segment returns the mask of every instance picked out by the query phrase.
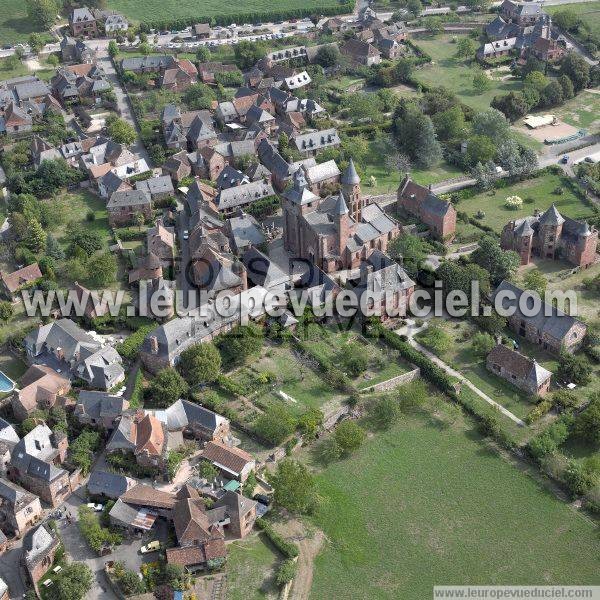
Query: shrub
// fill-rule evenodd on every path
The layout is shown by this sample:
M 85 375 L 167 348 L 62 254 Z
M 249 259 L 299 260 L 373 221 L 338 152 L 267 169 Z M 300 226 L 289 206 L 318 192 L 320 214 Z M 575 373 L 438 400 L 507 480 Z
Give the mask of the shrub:
M 117 352 L 124 358 L 128 360 L 133 361 L 137 358 L 142 345 L 147 335 L 156 328 L 156 324 L 149 324 L 140 327 L 134 332 L 123 342 L 116 345 Z
M 518 196 L 514 195 L 506 198 L 504 204 L 505 207 L 514 210 L 519 210 L 523 204 L 523 199 Z
M 288 559 L 293 559 L 299 555 L 299 550 L 297 545 L 292 542 L 285 540 L 285 538 L 275 531 L 271 524 L 263 518 L 258 518 L 255 523 L 258 528 L 264 532 L 271 542 L 284 557 Z
M 276 581 L 277 585 L 281 587 L 293 580 L 296 574 L 297 570 L 297 563 L 293 560 L 289 559 L 282 562 L 277 571 L 276 576 Z

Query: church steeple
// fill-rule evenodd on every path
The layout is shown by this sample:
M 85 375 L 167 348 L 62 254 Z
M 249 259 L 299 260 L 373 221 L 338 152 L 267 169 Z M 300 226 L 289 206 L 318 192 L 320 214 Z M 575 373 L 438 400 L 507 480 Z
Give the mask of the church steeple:
M 361 197 L 360 178 L 356 170 L 353 160 L 351 158 L 347 167 L 343 173 L 340 180 L 342 189 L 349 202 L 350 208 L 350 213 L 353 219 L 358 223 L 361 219 L 361 215 L 363 204 L 362 198 Z

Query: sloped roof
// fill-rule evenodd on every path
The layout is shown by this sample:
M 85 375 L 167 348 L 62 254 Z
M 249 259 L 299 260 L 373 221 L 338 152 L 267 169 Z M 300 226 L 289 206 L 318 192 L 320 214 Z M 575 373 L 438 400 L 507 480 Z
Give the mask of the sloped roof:
M 219 466 L 224 468 L 232 474 L 239 475 L 247 464 L 254 462 L 254 458 L 248 453 L 241 449 L 233 447 L 229 447 L 219 443 L 210 441 L 206 445 L 202 454 L 203 458 Z
M 2 273 L 2 279 L 9 292 L 13 293 L 19 290 L 23 286 L 36 280 L 43 277 L 37 262 L 30 265 L 26 266 L 11 273 Z
M 518 379 L 529 380 L 537 386 L 541 385 L 551 377 L 552 373 L 540 365 L 534 360 L 519 353 L 501 344 L 497 344 L 488 355 L 487 359 L 495 363 L 500 365 L 510 373 L 515 375 Z

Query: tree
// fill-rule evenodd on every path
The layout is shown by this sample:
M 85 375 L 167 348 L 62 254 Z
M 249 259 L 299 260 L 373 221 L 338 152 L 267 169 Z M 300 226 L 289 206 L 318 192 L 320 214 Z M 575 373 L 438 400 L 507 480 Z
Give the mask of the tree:
M 494 139 L 484 135 L 474 135 L 467 141 L 467 150 L 465 158 L 468 165 L 473 166 L 479 162 L 486 164 L 495 158 L 497 150 L 497 144 L 492 140 Z
M 534 56 L 530 53 L 527 59 L 525 65 L 521 69 L 521 75 L 524 79 L 530 72 L 534 71 L 543 72 L 545 69 L 545 63 L 541 61 Z
M 600 394 L 596 393 L 590 396 L 590 402 L 587 407 L 577 418 L 574 429 L 577 435 L 581 436 L 584 440 L 597 446 L 600 445 Z
M 24 241 L 27 247 L 35 253 L 41 252 L 45 248 L 46 238 L 46 234 L 38 220 L 32 217 L 27 220 L 27 232 Z
M 505 251 L 501 249 L 497 237 L 490 235 L 484 235 L 479 242 L 478 247 L 471 256 L 473 262 L 480 266 L 488 272 L 492 283 L 496 285 L 503 280 L 512 278 L 520 265 L 520 257 L 515 251 Z
M 548 79 L 542 72 L 538 71 L 531 71 L 525 78 L 524 82 L 524 86 L 531 87 L 535 89 L 541 93 L 548 84 Z
M 466 130 L 466 125 L 464 113 L 461 107 L 457 105 L 437 113 L 431 117 L 433 122 L 436 134 L 438 138 L 445 141 L 461 138 L 464 134 Z
M 411 277 L 415 277 L 427 257 L 427 249 L 426 244 L 421 238 L 407 234 L 401 234 L 392 240 L 388 246 L 388 252 L 393 259 L 400 263 Z
M 143 581 L 139 579 L 138 573 L 128 569 L 124 569 L 117 578 L 120 587 L 123 593 L 127 596 L 145 593 L 145 586 Z
M 432 349 L 437 354 L 442 354 L 449 350 L 453 343 L 452 337 L 443 329 L 436 325 L 431 325 L 421 334 L 420 339 L 423 344 Z
M 565 390 L 558 390 L 552 394 L 552 402 L 555 407 L 561 412 L 565 411 L 569 411 L 573 409 L 578 405 L 579 401 L 576 395 L 569 391 Z
M 118 45 L 117 44 L 115 40 L 110 40 L 108 46 L 108 53 L 111 58 L 113 58 L 118 55 L 119 51 Z
M 481 357 L 485 357 L 493 349 L 496 344 L 494 338 L 490 334 L 483 332 L 478 332 L 473 336 L 472 345 L 472 349 L 475 354 Z
M 508 172 L 511 177 L 522 176 L 527 176 L 538 168 L 538 158 L 536 153 L 530 149 L 524 147 L 519 144 L 512 138 L 506 141 L 499 147 L 496 158 L 497 162 Z
M 29 35 L 28 42 L 32 52 L 37 54 L 42 49 L 44 45 L 44 41 L 40 33 L 33 32 Z
M 215 93 L 206 85 L 202 83 L 198 83 L 192 85 L 184 91 L 182 98 L 188 107 L 193 110 L 203 110 L 210 109 L 212 102 L 216 97 Z
M 259 416 L 254 423 L 253 428 L 255 433 L 266 441 L 274 445 L 280 444 L 285 440 L 294 432 L 296 425 L 296 421 L 286 408 L 275 403 Z
M 560 10 L 553 14 L 553 24 L 558 27 L 567 31 L 575 31 L 580 22 L 580 20 L 578 16 L 573 10 L 568 8 L 565 8 Z
M 336 442 L 342 451 L 343 455 L 349 455 L 361 446 L 365 438 L 365 432 L 354 420 L 345 420 L 335 428 L 333 436 Z
M 46 589 L 45 593 L 46 597 L 52 600 L 65 600 L 67 597 L 70 600 L 83 600 L 91 589 L 94 578 L 91 569 L 83 563 L 79 562 L 74 562 L 65 566 L 60 573 L 54 580 L 54 585 Z
M 461 37 L 457 44 L 457 48 L 456 55 L 458 58 L 471 59 L 474 57 L 476 49 L 475 43 L 470 37 Z
M 437 163 L 441 159 L 442 153 L 441 147 L 437 139 L 431 118 L 423 113 L 418 106 L 410 102 L 405 102 L 401 100 L 394 114 L 393 129 L 395 139 L 400 151 L 405 153 L 420 167 L 427 168 Z
M 298 428 L 306 440 L 313 440 L 316 436 L 319 428 L 323 422 L 324 416 L 322 412 L 318 409 L 312 408 L 303 413 L 298 419 Z
M 210 61 L 211 57 L 211 53 L 208 47 L 204 46 L 199 46 L 196 52 L 196 58 L 199 63 L 204 63 Z
M 206 460 L 202 460 L 198 465 L 197 469 L 200 476 L 210 482 L 214 481 L 214 480 L 219 474 L 219 470 L 210 462 Z
M 513 92 L 509 92 L 508 94 L 500 96 L 495 96 L 490 105 L 502 113 L 512 122 L 525 115 L 529 109 L 528 105 L 522 94 Z
M 567 75 L 573 84 L 574 90 L 576 93 L 584 89 L 588 86 L 590 79 L 590 67 L 583 57 L 578 53 L 574 51 L 570 51 L 563 57 L 560 68 L 561 75 Z
M 91 255 L 102 248 L 102 242 L 98 233 L 98 232 L 88 229 L 81 228 L 79 224 L 75 222 L 72 222 L 67 225 L 66 239 L 68 244 L 68 253 L 71 255 L 75 255 L 78 248 L 82 250 L 84 257 L 90 256 Z
M 318 502 L 316 488 L 313 477 L 305 465 L 292 459 L 287 458 L 282 460 L 278 463 L 276 471 L 269 476 L 269 481 L 274 489 L 274 502 L 278 505 L 294 513 L 310 513 L 315 509 Z
M 582 356 L 578 357 L 564 352 L 560 356 L 559 363 L 556 375 L 559 380 L 565 382 L 571 382 L 581 386 L 585 386 L 591 381 L 592 369 L 587 360 Z
M 396 399 L 390 396 L 384 396 L 376 401 L 373 406 L 371 412 L 371 418 L 377 427 L 382 428 L 388 428 L 396 422 L 397 422 L 401 414 L 400 405 Z
M 51 54 L 47 57 L 46 61 L 51 67 L 56 68 L 60 64 L 60 60 L 58 56 L 55 54 Z
M 352 121 L 356 122 L 368 120 L 373 122 L 381 120 L 382 116 L 382 108 L 378 96 L 374 94 L 352 94 L 345 97 L 341 104 L 341 108 L 345 110 Z
M 257 61 L 265 56 L 268 48 L 266 44 L 262 42 L 258 42 L 242 41 L 235 45 L 234 48 L 235 62 L 241 70 L 246 70 L 251 68 L 255 65 Z
M 178 368 L 185 380 L 192 386 L 204 383 L 215 381 L 220 373 L 221 365 L 221 356 L 214 344 L 210 342 L 194 345 L 187 349 L 181 354 Z
M 401 58 L 396 61 L 393 70 L 394 76 L 397 81 L 403 83 L 408 83 L 411 81 L 415 66 L 414 60 L 411 58 Z
M 259 353 L 262 347 L 263 341 L 263 332 L 261 328 L 252 322 L 247 325 L 238 326 L 218 339 L 217 345 L 225 361 L 233 363 L 240 362 L 244 362 L 250 357 Z
M 12 303 L 8 301 L 0 301 L 0 320 L 4 322 L 9 321 L 12 317 L 14 313 L 14 309 Z
M 59 11 L 59 6 L 55 0 L 26 0 L 26 8 L 29 19 L 41 30 L 47 30 L 55 23 L 56 16 Z
M 116 281 L 118 266 L 115 256 L 109 252 L 104 252 L 92 255 L 87 262 L 88 277 L 88 281 L 91 285 L 99 288 L 108 286 Z
M 333 45 L 322 45 L 317 52 L 315 59 L 315 62 L 325 68 L 337 66 L 340 62 L 340 53 L 336 45 L 332 44 Z
M 359 165 L 365 162 L 370 152 L 370 148 L 368 140 L 362 135 L 349 136 L 343 135 L 341 139 L 341 146 L 345 159 L 349 161 L 350 157 L 358 165 Z
M 367 369 L 368 363 L 368 356 L 364 347 L 356 343 L 351 343 L 344 346 L 341 351 L 341 359 L 343 367 L 351 376 L 356 377 L 362 374 Z
M 471 170 L 471 174 L 476 181 L 479 188 L 483 190 L 487 190 L 492 188 L 497 177 L 495 165 L 492 161 L 484 164 L 479 160 Z
M 523 282 L 525 289 L 537 292 L 543 300 L 547 285 L 547 280 L 538 268 L 533 268 L 527 272 L 523 278 Z
M 481 94 L 490 89 L 492 83 L 488 76 L 481 70 L 474 75 L 473 80 L 473 87 L 475 91 L 479 94 Z
M 133 144 L 136 138 L 136 132 L 134 127 L 129 123 L 123 119 L 111 116 L 107 120 L 107 134 L 117 143 L 126 144 L 128 145 Z
M 169 367 L 160 371 L 152 380 L 148 388 L 148 394 L 152 400 L 153 404 L 159 407 L 169 407 L 180 398 L 186 396 L 188 392 L 188 385 L 185 381 L 174 368 Z
M 562 96 L 564 100 L 567 100 L 573 98 L 575 93 L 573 84 L 571 80 L 568 76 L 563 74 L 559 76 L 558 81 L 561 87 L 562 91 Z
M 494 336 L 500 335 L 506 327 L 507 323 L 506 318 L 501 316 L 491 307 L 492 308 L 490 316 L 482 316 L 474 317 L 474 320 L 478 326 L 478 327 Z
M 479 286 L 480 296 L 484 296 L 490 291 L 490 275 L 487 270 L 474 263 L 470 263 L 463 265 L 453 261 L 444 261 L 437 270 L 438 279 L 442 281 L 444 292 L 447 293 L 453 290 L 459 290 L 464 292 L 469 302 L 471 301 L 472 288 L 472 284 L 476 282 Z
M 503 142 L 510 137 L 510 124 L 506 117 L 498 110 L 491 108 L 475 114 L 472 121 L 472 130 L 474 135 L 486 136 L 498 144 Z
M 562 87 L 558 81 L 553 80 L 545 87 L 540 98 L 545 106 L 551 107 L 560 105 L 563 101 L 563 91 Z

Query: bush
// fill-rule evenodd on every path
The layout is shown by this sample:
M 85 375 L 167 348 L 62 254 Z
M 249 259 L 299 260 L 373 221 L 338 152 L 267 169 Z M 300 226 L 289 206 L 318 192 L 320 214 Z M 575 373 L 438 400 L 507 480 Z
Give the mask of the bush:
M 141 327 L 127 337 L 125 341 L 116 345 L 117 352 L 124 358 L 128 360 L 133 361 L 137 358 L 142 345 L 148 334 L 156 328 L 156 324 L 149 324 Z
M 276 582 L 278 586 L 282 587 L 286 584 L 293 580 L 296 575 L 297 569 L 297 563 L 293 560 L 289 559 L 282 562 L 277 571 L 276 576 Z
M 283 407 L 275 404 L 271 406 L 262 414 L 258 418 L 253 425 L 253 430 L 255 434 L 264 440 L 274 445 L 280 444 L 282 442 L 293 433 L 296 427 L 296 421 L 293 415 Z
M 258 518 L 255 523 L 257 527 L 265 533 L 265 534 L 281 554 L 287 559 L 291 559 L 296 558 L 299 554 L 299 549 L 297 545 L 292 542 L 288 541 L 275 531 L 271 524 L 267 522 L 264 518 Z

